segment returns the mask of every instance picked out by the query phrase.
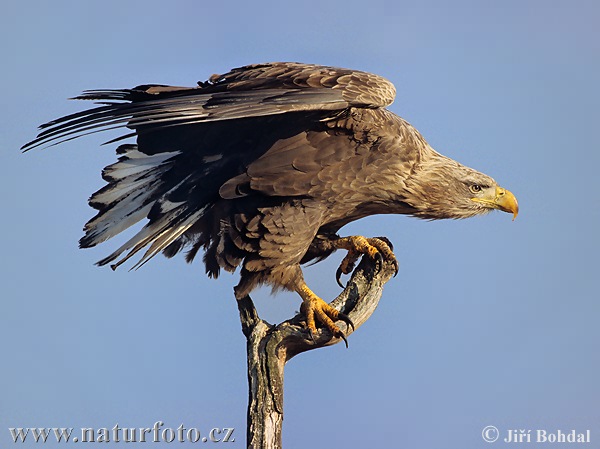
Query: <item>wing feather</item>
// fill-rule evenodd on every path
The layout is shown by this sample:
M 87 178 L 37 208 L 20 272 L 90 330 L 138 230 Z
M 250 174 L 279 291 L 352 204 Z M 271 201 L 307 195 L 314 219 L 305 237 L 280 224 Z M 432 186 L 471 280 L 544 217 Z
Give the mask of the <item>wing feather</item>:
M 83 135 L 127 126 L 139 132 L 148 127 L 154 130 L 161 127 L 175 126 L 254 117 L 261 117 L 303 111 L 335 111 L 353 107 L 375 108 L 384 107 L 392 103 L 395 95 L 394 86 L 382 77 L 368 73 L 330 67 L 293 63 L 272 63 L 242 67 L 221 76 L 216 76 L 194 88 L 148 85 L 122 90 L 90 90 L 75 98 L 86 100 L 101 100 L 101 106 L 66 116 L 42 125 L 36 139 L 23 146 L 24 151 L 43 145 L 55 145 Z

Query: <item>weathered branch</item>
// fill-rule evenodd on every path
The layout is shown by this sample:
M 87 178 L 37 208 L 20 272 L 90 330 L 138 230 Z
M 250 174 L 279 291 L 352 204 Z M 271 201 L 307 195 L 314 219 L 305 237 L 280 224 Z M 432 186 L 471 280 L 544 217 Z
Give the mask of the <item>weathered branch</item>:
M 276 326 L 270 324 L 260 318 L 250 297 L 237 300 L 243 332 L 247 339 L 247 351 L 249 391 L 247 433 L 247 448 L 281 448 L 281 431 L 283 419 L 283 380 L 285 363 L 299 353 L 340 342 L 341 338 L 335 338 L 325 329 L 319 329 L 313 340 L 306 329 L 304 319 L 300 314 Z M 345 289 L 330 305 L 348 315 L 355 325 L 355 331 L 370 317 L 378 305 L 384 285 L 394 274 L 395 269 L 392 263 L 385 262 L 380 270 L 377 270 L 376 263 L 365 256 L 352 275 Z M 353 332 L 352 328 L 347 328 L 345 324 L 339 320 L 336 324 L 349 336 Z

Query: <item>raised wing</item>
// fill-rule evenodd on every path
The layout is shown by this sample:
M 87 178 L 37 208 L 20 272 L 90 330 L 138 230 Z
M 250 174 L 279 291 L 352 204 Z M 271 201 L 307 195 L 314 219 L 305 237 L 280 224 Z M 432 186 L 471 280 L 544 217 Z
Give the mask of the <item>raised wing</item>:
M 143 85 L 132 89 L 116 90 L 88 90 L 74 99 L 99 100 L 102 106 L 69 115 L 44 124 L 37 138 L 23 146 L 24 151 L 43 145 L 61 143 L 90 133 L 127 126 L 139 133 L 166 127 L 254 117 L 268 116 L 301 111 L 339 111 L 349 107 L 378 108 L 390 105 L 395 98 L 395 89 L 392 83 L 377 75 L 346 69 L 296 63 L 271 63 L 245 66 L 235 69 L 224 75 L 214 75 L 194 88 L 153 85 Z M 134 133 L 122 137 L 131 137 Z

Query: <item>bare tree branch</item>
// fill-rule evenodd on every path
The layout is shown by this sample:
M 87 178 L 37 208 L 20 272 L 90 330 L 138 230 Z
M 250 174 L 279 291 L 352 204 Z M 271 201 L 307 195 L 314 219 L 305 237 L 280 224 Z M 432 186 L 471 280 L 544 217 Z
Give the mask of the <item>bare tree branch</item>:
M 247 340 L 247 350 L 249 393 L 247 425 L 247 447 L 255 449 L 262 448 L 277 449 L 281 448 L 281 431 L 283 419 L 283 383 L 285 363 L 297 354 L 310 350 L 339 343 L 342 339 L 333 337 L 327 329 L 319 329 L 313 340 L 306 329 L 304 319 L 300 314 L 276 326 L 270 324 L 260 318 L 250 297 L 237 300 L 243 332 Z M 394 264 L 385 261 L 379 271 L 375 262 L 364 256 L 343 292 L 330 304 L 338 310 L 348 315 L 355 325 L 355 332 L 371 316 L 378 304 L 385 284 L 395 273 Z M 354 331 L 341 322 L 336 322 L 348 336 Z

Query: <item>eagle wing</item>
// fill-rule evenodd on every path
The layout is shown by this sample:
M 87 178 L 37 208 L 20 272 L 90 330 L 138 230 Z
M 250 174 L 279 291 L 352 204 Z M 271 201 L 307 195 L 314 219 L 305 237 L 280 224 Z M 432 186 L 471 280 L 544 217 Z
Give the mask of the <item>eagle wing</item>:
M 45 144 L 55 145 L 91 133 L 127 126 L 139 133 L 166 127 L 267 116 L 304 111 L 340 111 L 350 107 L 365 108 L 377 108 L 389 106 L 395 98 L 395 89 L 392 83 L 378 75 L 346 69 L 298 63 L 271 63 L 250 65 L 235 69 L 223 75 L 214 75 L 194 88 L 153 85 L 142 85 L 132 89 L 112 90 L 90 90 L 74 98 L 82 100 L 100 100 L 101 106 L 62 117 L 44 124 L 37 138 L 23 146 L 24 152 Z
M 135 266 L 139 266 L 179 239 L 208 213 L 216 201 L 248 195 L 244 188 L 269 196 L 310 194 L 303 185 L 291 190 L 282 178 L 290 168 L 305 175 L 305 181 L 319 166 L 303 155 L 318 154 L 322 148 L 324 158 L 335 158 L 344 146 L 318 129 L 324 123 L 352 108 L 378 109 L 391 104 L 395 95 L 394 85 L 377 75 L 345 69 L 295 63 L 271 63 L 241 67 L 222 75 L 214 75 L 194 88 L 149 85 L 123 90 L 101 90 L 87 91 L 76 99 L 99 100 L 101 106 L 63 117 L 43 125 L 37 138 L 23 147 L 24 152 L 41 145 L 53 145 L 88 134 L 114 128 L 126 127 L 134 131 L 113 141 L 137 135 L 137 145 L 125 144 L 118 147 L 119 161 L 103 169 L 103 178 L 109 183 L 90 198 L 90 205 L 100 212 L 85 225 L 86 234 L 79 243 L 83 247 L 91 247 L 121 232 L 144 218 L 149 219 L 144 227 L 113 253 L 97 263 L 104 265 L 128 253 L 113 265 L 113 269 L 147 246 L 145 254 Z

